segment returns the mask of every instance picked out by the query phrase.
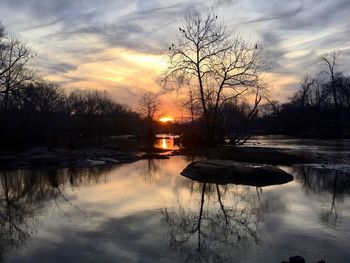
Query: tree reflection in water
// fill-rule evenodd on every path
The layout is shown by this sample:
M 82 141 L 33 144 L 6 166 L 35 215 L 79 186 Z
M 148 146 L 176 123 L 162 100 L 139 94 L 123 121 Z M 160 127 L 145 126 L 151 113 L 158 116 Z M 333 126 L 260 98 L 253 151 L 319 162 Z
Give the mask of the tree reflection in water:
M 156 159 L 150 158 L 145 160 L 147 162 L 146 169 L 142 166 L 139 167 L 139 173 L 144 179 L 147 184 L 151 184 L 157 182 L 162 177 L 160 173 L 159 173 L 163 168 L 168 166 L 169 168 L 169 163 L 167 159 Z M 190 156 L 181 156 L 181 157 L 185 162 L 187 164 L 196 161 L 204 159 L 202 158 Z
M 35 231 L 35 216 L 42 212 L 46 202 L 54 200 L 57 211 L 60 215 L 67 215 L 61 207 L 63 203 L 66 203 L 83 214 L 83 210 L 71 203 L 68 198 L 62 194 L 62 189 L 67 185 L 73 188 L 77 188 L 81 186 L 95 184 L 106 178 L 105 173 L 101 173 L 101 169 L 105 170 L 109 168 L 98 168 L 90 169 L 67 169 L 43 171 L 39 170 L 28 170 L 6 171 L 0 172 L 0 262 L 5 254 L 13 249 L 17 248 L 23 244 Z
M 267 202 L 261 202 L 262 189 L 248 186 L 222 185 L 189 181 L 189 187 L 192 193 L 190 199 L 200 196 L 199 203 L 199 207 L 191 207 L 192 200 L 183 201 L 178 198 L 178 203 L 170 209 L 164 209 L 163 212 L 166 221 L 170 228 L 169 233 L 169 238 L 170 246 L 182 250 L 189 250 L 188 261 L 203 261 L 214 262 L 222 260 L 221 256 L 228 253 L 220 253 L 223 249 L 232 250 L 232 246 L 252 246 L 258 242 L 259 223 L 261 222 L 263 215 L 267 208 Z M 225 201 L 230 204 L 224 204 Z
M 305 191 L 309 195 L 314 195 L 322 197 L 322 202 L 327 204 L 320 209 L 319 214 L 320 219 L 326 226 L 333 227 L 337 226 L 338 217 L 338 213 L 337 206 L 343 202 L 344 196 L 350 194 L 350 174 L 347 173 L 341 170 L 333 169 L 328 169 L 324 167 L 314 166 L 294 166 L 293 169 L 293 174 L 295 174 L 296 179 L 301 183 Z M 325 197 L 327 201 L 323 201 Z

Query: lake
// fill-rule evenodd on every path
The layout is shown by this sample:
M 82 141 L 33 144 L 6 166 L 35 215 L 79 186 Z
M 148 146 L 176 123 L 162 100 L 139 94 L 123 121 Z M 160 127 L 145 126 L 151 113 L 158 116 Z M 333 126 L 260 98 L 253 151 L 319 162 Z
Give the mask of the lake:
M 350 182 L 349 141 L 298 140 L 268 137 L 256 137 L 249 144 L 261 147 L 281 147 L 293 150 L 308 151 L 332 157 L 336 162 L 326 163 L 322 160 L 317 164 L 278 167 L 294 176 L 294 180 L 286 184 L 259 188 L 241 185 L 226 185 L 204 184 L 192 181 L 180 175 L 181 171 L 194 160 L 184 156 L 175 156 L 162 160 L 141 160 L 130 164 L 84 169 L 62 169 L 24 170 L 0 172 L 1 185 L 0 234 L 0 261 L 7 262 L 280 262 L 294 255 L 302 255 L 309 263 L 323 259 L 327 262 L 350 262 Z M 164 148 L 169 139 L 161 139 L 159 147 Z

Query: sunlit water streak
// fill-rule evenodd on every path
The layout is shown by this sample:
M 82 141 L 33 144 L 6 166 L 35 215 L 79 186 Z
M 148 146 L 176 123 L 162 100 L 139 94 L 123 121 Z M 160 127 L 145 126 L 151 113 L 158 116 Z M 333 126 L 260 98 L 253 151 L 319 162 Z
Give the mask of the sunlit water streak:
M 180 148 L 179 145 L 176 144 L 173 136 L 170 136 L 164 135 L 164 137 L 158 137 L 155 142 L 154 145 L 155 148 L 157 149 L 173 151 L 173 150 L 177 150 Z

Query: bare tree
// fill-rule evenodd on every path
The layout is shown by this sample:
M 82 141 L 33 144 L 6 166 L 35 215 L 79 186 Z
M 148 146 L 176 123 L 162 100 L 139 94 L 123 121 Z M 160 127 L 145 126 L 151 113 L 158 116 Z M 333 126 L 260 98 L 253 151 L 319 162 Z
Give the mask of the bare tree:
M 210 12 L 204 17 L 197 11 L 191 11 L 186 15 L 183 27 L 178 28 L 180 32 L 176 42 L 171 44 L 169 48 L 169 66 L 165 74 L 165 87 L 179 88 L 185 86 L 194 86 L 199 93 L 202 110 L 206 124 L 207 136 L 209 140 L 213 139 L 215 132 L 216 122 L 219 109 L 224 102 L 237 97 L 245 95 L 254 89 L 258 88 L 259 74 L 262 64 L 262 51 L 257 45 L 251 46 L 246 42 L 237 34 L 231 34 L 226 28 L 224 24 L 219 22 L 217 17 L 214 13 Z
M 194 122 L 195 118 L 201 114 L 201 110 L 200 99 L 197 95 L 195 91 L 192 87 L 189 87 L 187 96 L 183 99 L 182 97 L 179 102 L 179 107 L 182 109 L 184 109 L 190 113 L 192 123 Z
M 341 88 L 343 96 L 342 94 L 342 96 L 343 104 L 346 105 L 346 106 L 348 110 L 349 115 L 350 113 L 350 77 L 343 77 L 342 79 L 342 83 Z
M 138 102 L 139 102 L 139 108 L 142 115 L 147 118 L 153 120 L 155 117 L 155 115 L 159 109 L 160 103 L 159 95 L 156 93 L 148 92 L 146 92 L 142 94 Z
M 250 139 L 253 134 L 254 128 L 254 121 L 258 114 L 259 110 L 259 106 L 262 99 L 258 92 L 256 92 L 254 102 L 252 105 L 244 101 L 235 100 L 224 104 L 221 112 L 223 120 L 223 125 L 230 140 L 230 143 L 237 144 L 243 144 Z
M 0 23 L 0 38 L 3 38 L 5 34 L 5 30 L 4 26 Z
M 336 124 L 339 132 L 340 128 L 340 115 L 339 117 L 340 112 L 338 100 L 338 92 L 336 82 L 336 68 L 338 64 L 339 55 L 340 54 L 334 51 L 333 52 L 324 54 L 320 58 L 321 64 L 324 68 L 323 72 L 325 72 L 330 78 L 330 84 L 334 102 L 335 116 Z
M 31 52 L 26 45 L 19 38 L 12 36 L 6 36 L 3 26 L 0 25 L 0 91 L 1 105 L 0 109 L 2 113 L 6 112 L 8 104 L 9 96 L 12 95 L 16 96 L 22 84 L 32 79 L 33 77 L 33 73 L 28 64 L 30 60 L 33 56 Z
M 24 96 L 22 104 L 31 104 L 34 109 L 44 114 L 50 114 L 48 113 L 58 112 L 63 102 L 63 96 L 64 98 L 63 90 L 57 83 L 43 80 L 39 80 L 34 84 L 29 85 L 23 89 Z M 22 107 L 21 103 L 19 106 Z
M 150 138 L 154 137 L 153 124 L 153 122 L 155 118 L 155 116 L 159 109 L 160 103 L 159 94 L 150 92 L 146 92 L 141 95 L 141 96 L 139 100 L 139 109 L 141 114 L 145 117 L 147 124 L 147 137 Z
M 312 86 L 315 82 L 316 81 L 308 76 L 305 76 L 301 83 L 300 87 L 300 91 L 297 93 L 299 97 L 300 107 L 301 114 L 303 115 L 306 104 L 309 103 L 309 99 L 310 93 Z

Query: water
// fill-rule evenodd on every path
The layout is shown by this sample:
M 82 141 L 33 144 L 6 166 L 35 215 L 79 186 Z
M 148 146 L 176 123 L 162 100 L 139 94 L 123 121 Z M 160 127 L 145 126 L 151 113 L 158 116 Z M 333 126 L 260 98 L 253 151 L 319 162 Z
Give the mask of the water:
M 326 162 L 337 163 L 347 162 L 350 158 L 350 139 L 336 139 L 332 140 L 322 139 L 306 139 L 290 137 L 282 136 L 255 136 L 250 139 L 244 146 L 262 147 L 268 147 L 280 149 L 285 149 L 291 151 L 300 151 L 305 152 L 309 154 L 314 157 L 322 158 L 322 161 Z
M 180 137 L 176 135 L 166 134 L 158 134 L 156 137 L 156 138 L 155 142 L 153 146 L 154 148 L 162 150 L 167 151 L 179 150 L 181 148 L 175 142 L 175 138 L 179 138 Z
M 279 167 L 294 175 L 294 181 L 281 185 L 258 188 L 248 186 L 201 184 L 183 177 L 179 174 L 192 160 L 182 155 L 165 160 L 143 160 L 133 163 L 105 168 L 45 170 L 28 170 L 1 172 L 0 247 L 0 259 L 5 262 L 280 262 L 294 255 L 303 255 L 309 263 L 322 259 L 328 262 L 349 262 L 350 256 L 350 176 L 345 162 L 342 166 L 304 165 Z M 339 152 L 331 148 L 330 152 Z

